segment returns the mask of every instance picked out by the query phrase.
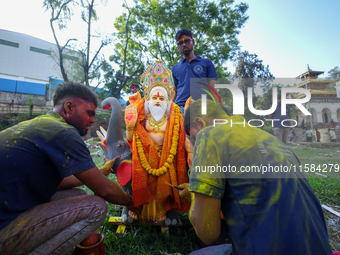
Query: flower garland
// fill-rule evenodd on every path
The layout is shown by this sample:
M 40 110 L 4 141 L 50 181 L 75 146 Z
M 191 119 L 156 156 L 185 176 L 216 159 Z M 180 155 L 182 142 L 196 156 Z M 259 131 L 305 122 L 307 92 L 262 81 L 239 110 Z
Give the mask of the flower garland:
M 180 113 L 179 108 L 177 105 L 175 108 L 175 114 L 173 131 L 172 142 L 170 149 L 170 153 L 168 158 L 167 160 L 161 168 L 155 169 L 151 168 L 151 167 L 146 158 L 141 140 L 137 133 L 136 132 L 137 145 L 137 149 L 139 157 L 141 161 L 142 167 L 150 174 L 155 175 L 153 176 L 158 176 L 162 175 L 167 172 L 168 169 L 172 163 L 174 158 L 177 153 L 177 149 L 179 136 L 179 117 Z

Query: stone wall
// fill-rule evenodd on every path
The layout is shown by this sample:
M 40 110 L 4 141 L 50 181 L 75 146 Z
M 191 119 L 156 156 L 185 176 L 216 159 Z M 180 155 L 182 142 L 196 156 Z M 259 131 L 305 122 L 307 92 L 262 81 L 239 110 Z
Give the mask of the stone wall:
M 46 105 L 46 96 L 26 94 L 0 91 L 0 114 L 3 115 L 23 113 L 25 113 L 29 112 L 29 108 L 30 100 L 33 101 L 33 112 L 43 112 L 47 110 Z

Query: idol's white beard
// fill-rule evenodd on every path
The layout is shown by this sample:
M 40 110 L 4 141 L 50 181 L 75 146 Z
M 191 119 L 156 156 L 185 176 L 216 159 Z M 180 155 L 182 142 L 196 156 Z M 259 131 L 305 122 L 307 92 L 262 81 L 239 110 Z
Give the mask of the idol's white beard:
M 156 102 L 154 105 L 151 105 L 149 102 L 149 107 L 151 115 L 154 119 L 155 121 L 159 121 L 165 114 L 167 109 L 167 102 L 165 101 L 163 105 L 164 106 L 155 106 Z

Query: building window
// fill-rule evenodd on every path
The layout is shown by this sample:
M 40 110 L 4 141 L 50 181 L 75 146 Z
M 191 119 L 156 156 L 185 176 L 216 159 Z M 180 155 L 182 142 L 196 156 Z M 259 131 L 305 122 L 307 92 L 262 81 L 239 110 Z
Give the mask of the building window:
M 43 54 L 50 55 L 51 55 L 51 51 L 43 49 L 38 48 L 31 46 L 30 47 L 30 51 L 31 51 Z
M 19 43 L 17 43 L 1 39 L 0 40 L 0 44 L 12 47 L 19 48 Z

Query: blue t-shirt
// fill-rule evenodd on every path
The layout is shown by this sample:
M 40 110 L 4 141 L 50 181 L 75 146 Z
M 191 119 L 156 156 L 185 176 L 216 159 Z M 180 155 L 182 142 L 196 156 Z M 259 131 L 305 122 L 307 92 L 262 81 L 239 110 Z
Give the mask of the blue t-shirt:
M 89 152 L 77 129 L 66 123 L 62 117 L 56 112 L 51 112 L 46 115 L 40 116 L 32 120 L 22 122 L 15 126 L 0 132 L 0 160 L 1 164 L 0 177 L 0 229 L 6 226 L 17 216 L 21 213 L 37 205 L 49 202 L 51 198 L 55 193 L 63 178 L 95 167 Z
M 233 244 L 233 254 L 261 255 L 266 254 L 284 255 L 291 254 L 307 254 L 311 255 L 332 254 L 328 239 L 327 231 L 322 209 L 319 202 L 307 181 L 298 169 L 300 162 L 293 152 L 285 146 L 275 137 L 260 129 L 241 125 L 233 125 L 225 124 L 205 128 L 198 133 L 193 155 L 194 155 L 191 172 L 189 190 L 194 192 L 221 199 L 221 207 Z M 296 172 L 283 174 L 274 172 L 268 179 L 261 173 L 257 179 L 255 174 L 243 172 L 246 167 L 257 169 L 269 165 L 278 169 L 282 166 L 295 166 Z M 218 167 L 229 166 L 229 173 L 212 173 L 212 168 L 207 172 L 209 165 L 217 171 Z M 238 116 L 227 118 L 228 122 L 241 122 L 245 118 Z
M 288 105 L 286 105 L 286 115 L 281 115 L 281 105 L 278 104 L 276 109 L 273 114 L 274 114 L 273 120 L 274 119 L 280 119 L 274 121 L 274 128 L 284 127 L 281 122 L 284 120 L 289 119 L 290 113 L 290 109 Z M 290 126 L 290 125 L 289 121 L 285 121 L 282 123 L 286 126 Z
M 206 58 L 202 58 L 199 56 L 195 56 L 197 57 L 189 62 L 186 58 L 182 58 L 177 64 L 172 67 L 172 73 L 174 81 L 177 91 L 176 90 L 177 95 L 175 101 L 176 104 L 180 106 L 184 106 L 187 99 L 191 96 L 190 91 L 191 83 L 190 78 L 213 78 L 217 79 L 218 77 L 217 73 L 213 64 L 211 60 Z M 193 99 L 198 99 L 197 96 L 193 96 Z M 208 79 L 204 82 L 208 84 Z M 199 90 L 198 92 L 204 93 L 203 91 Z

